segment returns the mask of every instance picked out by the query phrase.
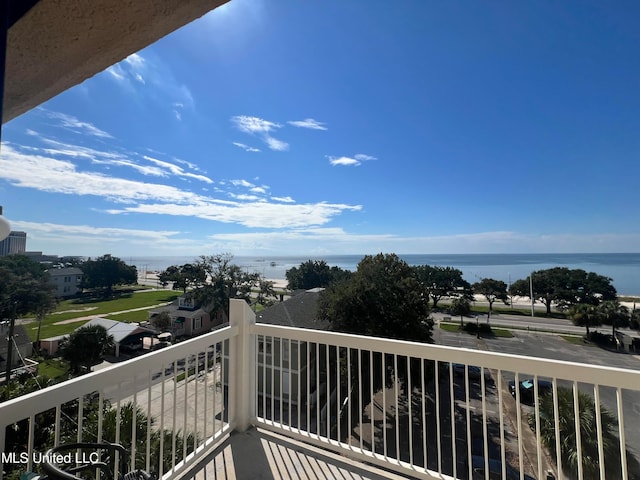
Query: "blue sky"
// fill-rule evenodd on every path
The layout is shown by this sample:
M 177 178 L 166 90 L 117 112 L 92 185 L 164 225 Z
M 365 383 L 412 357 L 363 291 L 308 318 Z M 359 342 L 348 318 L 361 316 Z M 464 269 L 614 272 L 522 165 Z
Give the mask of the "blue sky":
M 640 238 L 638 218 L 640 165 L 640 2 L 472 1 L 362 1 L 234 0 L 3 126 L 0 166 L 0 201 L 14 230 L 28 231 L 27 248 L 53 254 L 98 255 L 194 255 L 230 252 L 236 255 L 297 255 L 399 253 L 637 252 Z

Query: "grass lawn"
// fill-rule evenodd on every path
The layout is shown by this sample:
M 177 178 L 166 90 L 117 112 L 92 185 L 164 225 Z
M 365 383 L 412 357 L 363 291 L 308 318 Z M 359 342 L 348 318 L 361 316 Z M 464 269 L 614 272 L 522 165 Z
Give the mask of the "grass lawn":
M 108 313 L 139 308 L 150 308 L 156 305 L 173 301 L 179 296 L 181 292 L 163 290 L 134 293 L 127 293 L 118 298 L 109 300 L 91 299 L 78 299 L 66 300 L 59 303 L 55 313 L 46 316 L 43 321 L 40 338 L 47 338 L 60 335 L 68 334 L 83 324 L 83 321 L 59 325 L 55 325 L 55 323 L 76 318 L 85 317 L 89 315 L 104 315 Z M 129 314 L 109 317 L 121 321 L 139 321 L 138 318 L 147 319 L 146 310 L 142 312 L 130 312 Z M 24 326 L 32 342 L 36 339 L 37 331 L 37 322 L 30 323 Z
M 63 361 L 56 359 L 51 359 L 41 362 L 38 366 L 38 375 L 45 376 L 49 378 L 54 379 L 61 377 L 66 377 L 68 373 L 69 369 L 68 365 Z
M 582 346 L 586 345 L 590 346 L 594 346 L 595 345 L 590 342 L 585 342 L 582 336 L 562 335 L 559 336 L 564 339 L 566 341 L 573 344 Z

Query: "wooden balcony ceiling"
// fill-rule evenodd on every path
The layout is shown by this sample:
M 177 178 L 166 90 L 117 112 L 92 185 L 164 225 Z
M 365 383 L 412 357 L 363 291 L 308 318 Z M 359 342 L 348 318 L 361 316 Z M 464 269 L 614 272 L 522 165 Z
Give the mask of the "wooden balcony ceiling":
M 4 101 L 3 108 L 3 124 L 103 70 L 228 1 L 220 0 L 27 0 L 28 9 L 19 7 L 20 2 L 9 1 L 11 25 L 8 31 Z

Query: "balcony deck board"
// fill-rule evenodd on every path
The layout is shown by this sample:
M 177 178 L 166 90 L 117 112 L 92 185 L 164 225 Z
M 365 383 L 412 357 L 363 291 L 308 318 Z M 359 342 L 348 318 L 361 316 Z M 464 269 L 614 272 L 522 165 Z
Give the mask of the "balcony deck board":
M 378 480 L 388 479 L 399 480 L 406 480 L 406 477 L 370 466 L 262 429 L 252 429 L 243 433 L 233 432 L 227 441 L 185 475 L 183 479 L 209 480 L 232 479 L 244 480 L 249 479 L 277 480 L 282 479 L 309 479 L 326 480 L 333 479 Z

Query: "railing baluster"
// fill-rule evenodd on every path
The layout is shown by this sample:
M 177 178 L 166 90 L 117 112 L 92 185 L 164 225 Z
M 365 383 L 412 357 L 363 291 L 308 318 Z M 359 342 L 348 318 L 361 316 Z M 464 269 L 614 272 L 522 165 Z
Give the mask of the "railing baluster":
M 442 435 L 440 421 L 440 402 L 439 379 L 439 369 L 440 361 L 434 361 L 435 391 L 435 412 L 436 430 L 437 460 L 438 472 L 442 475 L 442 447 L 441 449 L 442 441 Z
M 350 448 L 352 448 L 351 436 L 352 430 L 352 386 L 351 363 L 351 348 L 347 346 L 346 350 L 347 364 L 347 375 L 349 388 L 348 391 L 348 430 L 347 434 L 348 436 L 347 440 Z
M 320 363 L 319 359 L 320 355 L 320 343 L 315 343 L 316 373 L 316 378 L 315 393 L 316 397 L 315 406 L 316 430 L 315 432 L 318 437 L 320 437 L 320 388 Z
M 229 385 L 225 386 L 225 381 L 227 374 L 226 367 L 227 369 L 227 361 L 226 359 L 229 342 L 226 340 L 220 341 L 221 347 L 221 356 L 220 379 L 221 388 L 220 403 L 221 406 L 220 411 L 220 433 L 224 430 L 225 426 L 225 422 L 224 420 L 227 413 L 227 409 L 225 403 L 225 392 L 228 396 L 228 386 Z M 231 381 L 230 374 L 228 380 L 230 383 Z
M 84 415 L 84 395 L 81 395 L 78 400 L 78 406 L 77 421 L 78 429 L 76 438 L 77 443 L 82 442 L 82 438 Z
M 554 425 L 556 452 L 556 458 L 558 474 L 561 478 L 562 475 L 562 461 L 560 437 L 559 414 L 559 403 L 557 385 L 557 379 L 554 377 L 552 380 L 553 402 L 554 412 Z
M 621 460 L 622 480 L 628 480 L 628 466 L 626 456 L 626 444 L 624 420 L 623 402 L 622 395 L 622 389 L 617 386 L 616 391 L 617 408 L 619 428 L 619 434 L 620 456 Z
M 27 450 L 28 454 L 27 467 L 27 471 L 33 471 L 33 459 L 35 436 L 35 415 L 31 415 L 28 420 L 29 424 L 29 428 Z
M 400 452 L 399 435 L 400 431 L 399 426 L 399 403 L 398 396 L 399 398 L 398 385 L 398 369 L 397 354 L 393 354 L 394 362 L 394 386 L 395 408 L 395 441 L 396 445 L 395 454 L 395 458 L 400 461 Z
M 183 449 L 182 459 L 186 458 L 187 454 L 188 434 L 187 422 L 188 418 L 188 407 L 189 403 L 188 394 L 188 387 L 190 375 L 189 376 L 190 371 L 191 357 L 185 357 L 185 361 L 184 392 L 183 415 Z M 174 412 L 177 405 L 174 404 Z
M 203 442 L 207 443 L 206 442 L 208 437 L 208 426 L 209 420 L 208 411 L 209 377 L 210 369 L 209 364 L 209 360 L 210 346 L 207 346 L 205 352 L 206 352 L 204 360 L 204 383 L 203 416 L 204 420 L 203 429 Z M 213 357 L 215 363 L 215 353 Z M 258 391 L 256 387 L 256 396 Z M 215 372 L 215 369 L 212 370 Z
M 288 344 L 287 349 L 288 353 L 287 356 L 287 370 L 288 386 L 287 390 L 288 406 L 288 426 L 292 428 L 292 419 L 291 415 L 292 405 L 291 403 L 292 395 L 293 371 L 294 373 L 293 364 L 293 356 L 291 346 L 291 339 L 288 339 Z
M 500 443 L 502 471 L 502 479 L 506 479 L 506 462 L 505 439 L 505 434 L 503 403 L 502 382 L 503 375 L 502 374 L 502 370 L 497 370 L 498 385 L 497 383 L 498 395 L 499 418 L 500 430 Z
M 193 427 L 193 448 L 194 450 L 198 447 L 199 443 L 199 437 L 198 430 L 199 432 L 198 411 L 198 389 L 199 379 L 200 353 L 204 353 L 199 351 L 196 356 L 195 361 L 194 384 L 194 404 Z
M 374 420 L 375 416 L 374 388 L 374 355 L 373 350 L 369 350 L 369 364 L 370 394 L 370 424 L 371 446 L 371 452 L 375 454 L 375 424 Z
M 524 471 L 523 443 L 522 423 L 521 408 L 520 381 L 519 376 L 519 372 L 515 372 L 515 381 L 516 403 L 517 432 L 518 440 L 518 451 L 519 467 L 520 473 Z
M 61 405 L 56 405 L 55 409 L 54 432 L 54 445 L 55 447 L 59 446 L 60 442 L 61 419 Z
M 427 467 L 427 431 L 426 410 L 425 399 L 426 395 L 425 386 L 425 372 L 424 365 L 425 359 L 420 359 L 420 365 L 421 387 L 420 392 L 422 412 L 422 434 L 423 462 L 423 467 L 426 471 Z
M 455 402 L 454 381 L 453 383 L 454 375 L 453 364 L 449 362 L 449 384 L 450 406 L 451 439 L 452 456 L 452 465 L 453 477 L 457 477 L 457 448 L 456 436 L 455 413 Z
M 579 400 L 579 396 L 578 383 L 575 381 L 573 381 L 573 393 L 574 415 L 574 421 L 576 440 L 576 450 L 577 460 L 578 474 L 578 478 L 583 479 L 583 465 L 581 433 L 580 420 Z
M 302 342 L 296 339 L 296 349 L 297 361 L 296 370 L 297 374 L 296 378 L 297 392 L 296 402 L 297 420 L 297 425 L 298 433 L 301 433 L 301 378 L 302 374 L 301 361 L 301 350 Z
M 386 353 L 382 352 L 381 372 L 382 376 L 382 398 L 383 406 L 382 410 L 383 424 L 383 454 L 386 460 L 388 456 L 387 433 L 387 420 L 386 397 Z
M 267 380 L 266 357 L 266 351 L 267 345 L 266 340 L 266 336 L 261 336 L 262 342 L 262 350 L 261 361 L 256 362 L 262 366 L 262 418 L 266 420 L 267 418 L 267 406 L 266 402 L 267 396 Z
M 534 405 L 535 423 L 537 455 L 537 465 L 538 477 L 542 478 L 543 475 L 542 470 L 542 460 L 541 443 L 540 420 L 540 400 L 538 388 L 538 378 L 536 374 L 535 379 L 535 401 Z
M 160 453 L 158 461 L 159 462 L 158 469 L 158 474 L 161 479 L 164 473 L 163 465 L 164 451 L 164 436 L 162 433 L 164 432 L 165 408 L 165 371 L 166 367 L 164 363 L 161 365 L 162 370 L 160 375 L 161 389 L 161 396 L 160 401 L 161 405 L 160 410 L 160 424 L 159 429 L 160 433 L 159 448 Z M 174 368 L 174 392 L 176 388 L 175 379 L 175 373 L 178 368 Z M 175 420 L 175 402 L 174 400 L 173 411 L 173 417 Z M 175 452 L 172 452 L 173 461 L 175 461 Z
M 221 374 L 221 358 L 219 362 L 218 359 L 219 352 L 218 347 L 219 343 L 217 341 L 213 346 L 214 353 L 213 360 L 214 358 L 213 381 L 212 399 L 213 411 L 212 413 L 213 417 L 212 426 L 213 424 L 213 430 L 212 434 L 215 436 L 217 433 L 217 412 L 217 399 L 218 377 L 220 373 L 220 385 L 222 386 L 223 378 Z
M 271 335 L 270 339 L 271 361 L 271 380 L 270 393 L 271 415 L 270 419 L 272 426 L 275 422 L 275 362 L 275 337 Z
M 605 473 L 605 463 L 603 443 L 602 418 L 601 417 L 600 394 L 598 384 L 594 384 L 594 399 L 596 419 L 598 449 L 598 452 L 600 479 L 603 480 L 606 478 Z
M 470 404 L 470 391 L 469 372 L 469 365 L 465 363 L 464 370 L 465 400 L 466 420 L 467 451 L 467 461 L 469 476 L 469 478 L 472 478 L 473 471 L 472 456 L 472 448 L 471 427 Z
M 326 381 L 326 401 L 325 406 L 326 410 L 325 416 L 327 440 L 330 438 L 331 400 L 331 395 L 330 391 L 331 387 L 330 374 L 330 369 L 329 346 L 327 343 L 325 346 L 325 367 L 326 375 L 325 373 Z
M 480 385 L 481 391 L 482 411 L 483 443 L 483 451 L 484 455 L 487 460 L 485 460 L 485 471 L 489 471 L 488 464 L 487 466 L 489 454 L 488 447 L 488 432 L 487 427 L 488 419 L 486 403 L 486 387 L 485 374 L 487 371 L 484 367 L 480 367 Z
M 413 450 L 413 429 L 412 406 L 412 392 L 411 369 L 411 357 L 407 355 L 407 390 L 406 394 L 408 405 L 408 414 L 409 436 L 409 462 L 412 467 L 414 465 Z
M 146 441 L 146 454 L 145 471 L 151 471 L 150 456 L 151 458 L 151 424 L 152 416 L 147 414 Z M 152 387 L 152 371 L 150 368 L 148 371 L 147 386 L 147 412 L 151 412 L 151 403 Z
M 130 470 L 135 470 L 136 468 L 135 461 L 136 463 L 137 447 L 137 412 L 138 408 L 137 397 L 138 392 L 137 387 L 138 382 L 134 380 L 133 383 L 132 414 L 131 437 L 132 438 L 131 445 Z
M 306 348 L 305 347 L 306 353 L 306 396 L 306 429 L 307 433 L 311 433 L 311 425 L 310 421 L 311 417 L 310 405 L 311 395 L 311 369 L 310 371 L 311 362 L 310 358 L 311 354 L 311 345 L 309 341 L 305 342 Z
M 171 466 L 172 470 L 174 470 L 177 462 L 176 454 L 177 442 L 177 430 L 176 426 L 177 418 L 176 410 L 178 401 L 177 402 L 178 384 L 177 378 L 178 364 L 175 360 L 172 364 L 172 416 L 171 420 L 172 422 L 171 459 L 172 457 Z M 163 369 L 167 368 L 163 364 Z M 185 408 L 186 410 L 186 403 Z
M 357 350 L 358 360 L 358 398 L 359 426 L 359 442 L 360 452 L 364 451 L 363 450 L 363 437 L 362 433 L 363 413 L 362 415 L 363 409 L 362 384 L 362 351 L 359 347 Z
M 284 379 L 283 368 L 283 338 L 280 337 L 278 340 L 279 350 L 280 355 L 279 362 L 279 415 L 278 422 L 281 426 L 284 423 L 283 418 L 283 383 Z

